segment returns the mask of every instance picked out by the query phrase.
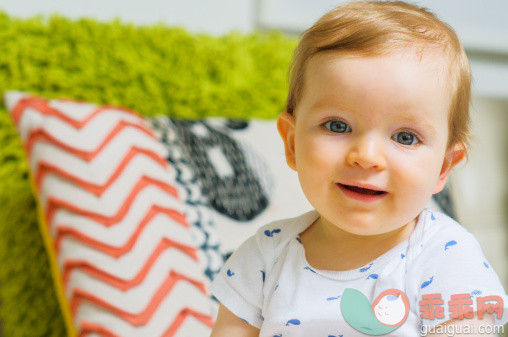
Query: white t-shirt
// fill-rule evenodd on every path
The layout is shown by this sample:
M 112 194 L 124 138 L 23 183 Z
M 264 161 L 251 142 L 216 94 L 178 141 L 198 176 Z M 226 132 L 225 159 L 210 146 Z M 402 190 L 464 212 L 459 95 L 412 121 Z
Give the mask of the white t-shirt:
M 317 270 L 308 264 L 299 235 L 320 216 L 315 210 L 294 218 L 277 221 L 260 228 L 256 234 L 243 243 L 227 261 L 212 283 L 211 291 L 223 305 L 236 315 L 260 330 L 260 336 L 274 337 L 297 336 L 364 336 L 347 322 L 341 312 L 341 300 L 346 288 L 356 289 L 365 295 L 370 305 L 386 289 L 397 289 L 403 291 L 409 300 L 409 312 L 403 324 L 385 336 L 420 336 L 421 329 L 437 325 L 450 319 L 449 304 L 452 295 L 468 293 L 473 301 L 471 306 L 476 312 L 477 298 L 494 295 L 500 296 L 504 303 L 503 317 L 496 319 L 497 326 L 508 322 L 508 299 L 496 273 L 488 263 L 475 237 L 445 214 L 425 209 L 420 215 L 416 226 L 410 237 L 362 268 L 346 271 Z M 421 318 L 420 303 L 424 294 L 441 294 L 444 318 Z

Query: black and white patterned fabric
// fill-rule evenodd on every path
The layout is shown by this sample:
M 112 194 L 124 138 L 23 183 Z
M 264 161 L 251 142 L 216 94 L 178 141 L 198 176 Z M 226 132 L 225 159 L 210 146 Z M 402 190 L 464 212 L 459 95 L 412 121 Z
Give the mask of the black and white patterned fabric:
M 274 220 L 295 216 L 312 209 L 301 190 L 296 173 L 286 166 L 283 143 L 277 131 L 275 120 L 233 120 L 218 118 L 194 120 L 173 119 L 165 116 L 151 120 L 152 127 L 161 141 L 167 146 L 169 155 L 167 159 L 177 171 L 177 181 L 182 191 L 182 197 L 189 206 L 197 209 L 193 214 L 192 224 L 195 228 L 195 236 L 206 259 L 205 274 L 211 278 L 218 272 L 229 255 L 244 241 L 255 233 L 258 228 Z M 447 189 L 433 198 L 428 206 L 454 216 L 453 204 Z

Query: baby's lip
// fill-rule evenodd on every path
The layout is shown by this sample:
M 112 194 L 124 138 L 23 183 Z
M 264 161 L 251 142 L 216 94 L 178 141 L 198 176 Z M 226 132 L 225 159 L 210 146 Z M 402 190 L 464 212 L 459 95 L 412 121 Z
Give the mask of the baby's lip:
M 374 185 L 369 184 L 365 183 L 352 182 L 348 182 L 346 183 L 337 183 L 337 185 L 339 185 L 347 189 L 358 193 L 367 194 L 373 194 L 375 195 L 389 193 Z

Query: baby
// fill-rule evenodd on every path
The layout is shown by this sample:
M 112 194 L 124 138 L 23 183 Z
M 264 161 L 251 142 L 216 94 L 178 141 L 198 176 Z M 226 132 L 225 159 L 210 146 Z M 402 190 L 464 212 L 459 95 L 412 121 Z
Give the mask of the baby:
M 327 13 L 305 32 L 295 52 L 286 109 L 278 118 L 277 127 L 284 142 L 287 165 L 297 172 L 302 189 L 315 211 L 266 225 L 238 248 L 215 278 L 211 290 L 221 303 L 213 337 L 266 336 L 359 336 L 370 335 L 405 336 L 436 335 L 442 327 L 454 328 L 455 335 L 484 335 L 508 320 L 508 298 L 496 274 L 485 258 L 475 238 L 447 215 L 424 208 L 432 195 L 442 190 L 453 167 L 466 156 L 468 134 L 471 77 L 470 66 L 463 48 L 453 29 L 425 10 L 403 2 L 349 2 Z M 465 332 L 464 328 L 475 329 L 472 334 Z

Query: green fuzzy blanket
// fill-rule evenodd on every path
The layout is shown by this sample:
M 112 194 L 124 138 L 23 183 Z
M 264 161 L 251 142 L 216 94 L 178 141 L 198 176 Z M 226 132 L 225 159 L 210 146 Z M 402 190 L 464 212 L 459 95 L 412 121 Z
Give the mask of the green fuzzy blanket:
M 277 33 L 231 34 L 221 37 L 191 34 L 183 30 L 162 26 L 138 27 L 118 22 L 102 23 L 91 20 L 72 21 L 59 17 L 19 20 L 0 13 L 0 92 L 13 89 L 39 94 L 51 98 L 62 97 L 99 103 L 124 106 L 148 116 L 164 114 L 180 117 L 216 116 L 273 118 L 283 110 L 287 91 L 287 70 L 296 40 Z M 0 318 L 5 336 L 65 336 L 65 328 L 52 284 L 48 260 L 38 229 L 35 202 L 28 179 L 27 166 L 17 133 L 2 103 L 0 114 Z

